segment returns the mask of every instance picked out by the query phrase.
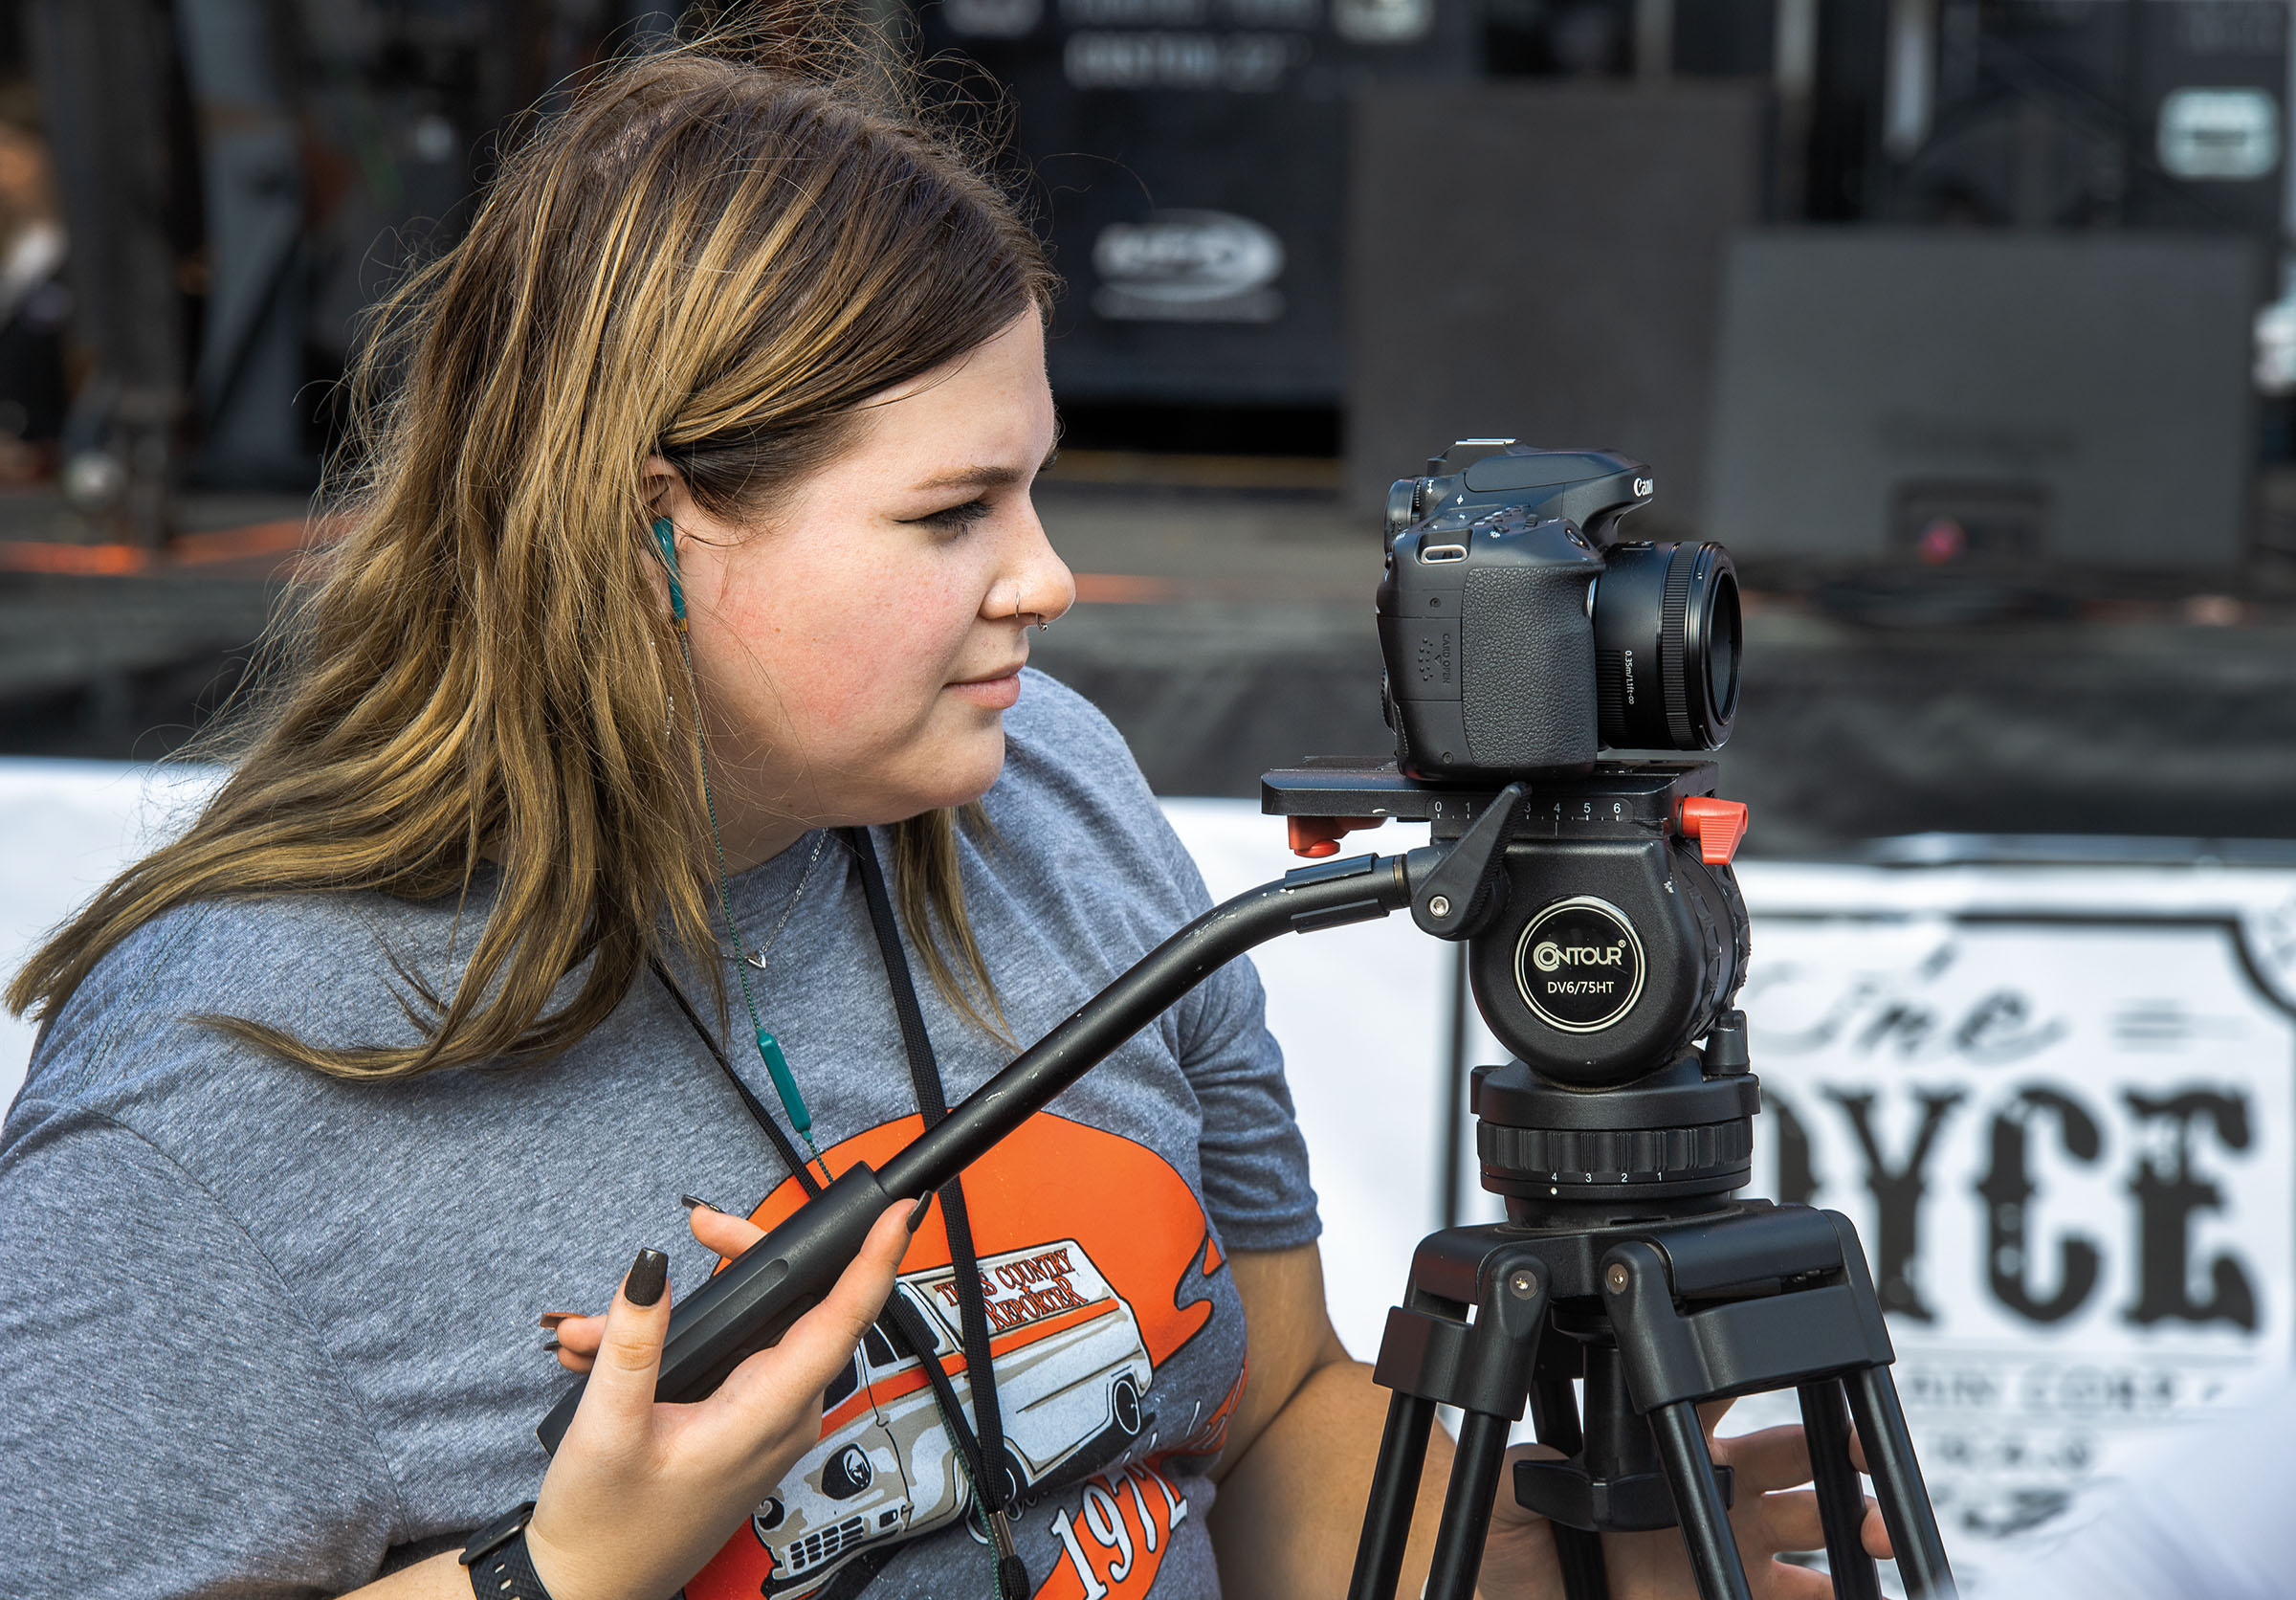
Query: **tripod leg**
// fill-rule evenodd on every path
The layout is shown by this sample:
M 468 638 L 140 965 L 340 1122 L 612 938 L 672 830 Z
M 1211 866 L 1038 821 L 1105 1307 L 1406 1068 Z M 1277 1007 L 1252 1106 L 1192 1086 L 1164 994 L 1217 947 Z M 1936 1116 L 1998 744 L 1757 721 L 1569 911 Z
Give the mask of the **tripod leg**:
M 1953 1600 L 1957 1592 L 1890 1373 L 1885 1366 L 1855 1369 L 1846 1380 L 1848 1398 L 1902 1578 L 1911 1600 Z
M 1349 1593 L 1350 1600 L 1392 1600 L 1398 1586 L 1437 1403 L 1398 1390 L 1391 1397 Z
M 1552 1528 L 1567 1600 L 1607 1600 L 1609 1588 L 1600 1534 L 1556 1523 Z M 1535 1380 L 1530 1396 L 1533 1416 L 1539 1442 L 1574 1456 L 1584 1449 L 1584 1433 L 1577 1413 L 1572 1383 L 1562 1379 Z
M 1424 1593 L 1424 1600 L 1473 1600 L 1510 1428 L 1508 1417 L 1468 1411 L 1464 1415 L 1460 1438 L 1440 1523 L 1433 1568 Z
M 1682 1401 L 1658 1407 L 1647 1414 L 1672 1492 L 1684 1540 L 1703 1600 L 1752 1600 L 1748 1581 L 1694 1403 Z
M 1849 1456 L 1849 1418 L 1839 1379 L 1801 1385 L 1798 1391 L 1813 1470 L 1813 1482 L 1820 1508 L 1829 1567 L 1838 1600 L 1880 1600 L 1878 1576 L 1873 1559 L 1865 1552 L 1859 1534 L 1865 1509 L 1859 1478 Z
M 1887 1366 L 1871 1366 L 1848 1376 L 1851 1416 L 1858 1418 L 1858 1435 L 1866 1447 L 1866 1467 L 1873 1476 L 1873 1495 L 1881 1503 L 1881 1519 L 1889 1530 L 1889 1545 L 1896 1553 L 1896 1569 L 1912 1600 L 1954 1600 L 1954 1568 L 1945 1562 L 1945 1540 L 1938 1532 L 1938 1514 L 1929 1506 L 1929 1487 L 1922 1482 L 1922 1469 L 1912 1454 L 1912 1434 L 1906 1430 L 1906 1411 L 1896 1403 L 1896 1385 Z

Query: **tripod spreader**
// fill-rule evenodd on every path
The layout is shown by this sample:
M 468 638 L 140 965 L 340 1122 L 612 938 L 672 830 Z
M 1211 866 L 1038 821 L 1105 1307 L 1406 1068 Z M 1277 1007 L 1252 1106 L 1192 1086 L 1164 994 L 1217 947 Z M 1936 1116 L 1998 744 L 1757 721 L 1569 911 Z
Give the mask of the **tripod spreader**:
M 1565 1460 L 1517 1462 L 1512 1485 L 1518 1501 L 1553 1520 L 1572 1600 L 1597 1600 L 1606 1589 L 1599 1533 L 1680 1525 L 1704 1600 L 1745 1600 L 1750 1591 L 1729 1517 L 1730 1482 L 1707 1451 L 1696 1405 L 1728 1396 L 1794 1387 L 1801 1399 L 1836 1591 L 1854 1600 L 1877 1600 L 1878 1577 L 1858 1538 L 1864 1498 L 1848 1456 L 1849 1419 L 1854 1416 L 1907 1589 L 1915 1598 L 1951 1596 L 1954 1585 L 1888 1370 L 1892 1351 L 1852 1226 L 1837 1213 L 1748 1201 L 1686 1215 L 1569 1227 L 1512 1223 L 1447 1230 L 1424 1240 L 1415 1258 L 1405 1303 L 1391 1312 L 1375 1376 L 1393 1392 L 1350 1600 L 1392 1600 L 1436 1406 L 1455 1405 L 1465 1413 L 1428 1587 L 1428 1600 L 1471 1600 L 1510 1425 L 1531 1404 L 1541 1440 L 1565 1452 Z M 1571 1391 L 1574 1378 L 1585 1381 L 1583 1427 Z
M 828 1293 L 888 1205 L 935 1192 L 1222 965 L 1274 938 L 1380 918 L 1410 903 L 1412 879 L 1431 872 L 1451 851 L 1429 846 L 1403 856 L 1359 856 L 1305 867 L 1217 905 L 1171 936 L 875 1171 L 859 1163 L 674 1307 L 656 1390 L 661 1401 L 695 1401 L 714 1390 L 742 1359 L 776 1343 L 791 1322 Z M 555 1451 L 574 1414 L 583 1389 L 577 1384 L 536 1430 L 546 1450 Z

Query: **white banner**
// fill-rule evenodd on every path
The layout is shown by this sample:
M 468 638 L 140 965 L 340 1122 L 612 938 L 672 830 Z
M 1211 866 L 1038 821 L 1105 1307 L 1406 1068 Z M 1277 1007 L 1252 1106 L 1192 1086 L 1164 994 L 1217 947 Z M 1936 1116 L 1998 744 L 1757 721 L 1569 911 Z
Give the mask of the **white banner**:
M 1975 1571 L 1990 1541 L 2065 1532 L 2097 1487 L 2158 1456 L 2164 1430 L 2199 1423 L 2289 1366 L 2296 1280 L 2296 872 L 2196 868 L 1823 868 L 1752 863 L 1742 875 L 1755 924 L 1754 963 L 1742 999 L 1766 1104 L 1756 1125 L 1758 1190 L 1843 1211 L 1857 1222 L 1898 1349 L 1897 1380 L 1951 1549 Z

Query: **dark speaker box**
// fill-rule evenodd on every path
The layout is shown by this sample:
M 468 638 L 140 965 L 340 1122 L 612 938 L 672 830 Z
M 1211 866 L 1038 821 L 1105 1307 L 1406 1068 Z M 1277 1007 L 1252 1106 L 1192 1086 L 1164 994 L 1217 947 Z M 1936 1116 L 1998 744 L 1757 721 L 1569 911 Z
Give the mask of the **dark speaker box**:
M 1365 506 L 1381 501 L 1390 479 L 1413 474 L 1454 438 L 1507 434 L 1542 447 L 1610 447 L 1642 458 L 1655 469 L 1659 495 L 1639 525 L 1654 530 L 1687 522 L 1698 504 L 1707 459 L 1708 402 L 1717 291 L 1728 236 L 1762 217 L 1772 117 L 1769 93 L 1759 85 L 1725 82 L 1646 89 L 1618 85 L 1485 84 L 1440 96 L 1368 91 L 1358 99 L 1350 194 L 1348 447 L 1350 494 Z
M 1340 225 L 1346 125 L 1343 101 L 1294 95 L 1078 95 L 1056 90 L 1023 102 L 1040 187 L 1066 294 L 1055 314 L 1049 355 L 1056 391 L 1065 400 L 1333 407 L 1343 384 Z
M 2284 0 L 1998 0 L 1965 8 L 1940 31 L 1932 137 L 1911 162 L 1887 181 L 1895 196 L 1888 213 L 1899 221 L 1973 220 L 2035 227 L 2116 225 L 2188 232 L 2242 231 L 2269 237 L 2280 228 L 2283 208 L 2288 9 Z
M 1342 272 L 1348 95 L 1365 82 L 1409 81 L 1412 93 L 1440 104 L 1481 64 L 1480 12 L 1464 0 L 948 0 L 919 12 L 924 47 L 978 63 L 1011 92 L 1014 138 L 1068 293 L 1056 310 L 1049 356 L 1054 389 L 1068 402 L 1336 409 L 1344 384 Z
M 1745 234 L 1731 252 L 1714 401 L 1713 466 L 1704 531 L 1748 560 L 1786 557 L 1854 563 L 1914 556 L 1927 533 L 1953 531 L 1951 552 L 2136 568 L 2229 571 L 2244 557 L 2253 455 L 2250 327 L 2266 281 L 2261 250 L 2245 239 L 2120 233 L 2055 235 L 1882 230 L 1777 230 Z

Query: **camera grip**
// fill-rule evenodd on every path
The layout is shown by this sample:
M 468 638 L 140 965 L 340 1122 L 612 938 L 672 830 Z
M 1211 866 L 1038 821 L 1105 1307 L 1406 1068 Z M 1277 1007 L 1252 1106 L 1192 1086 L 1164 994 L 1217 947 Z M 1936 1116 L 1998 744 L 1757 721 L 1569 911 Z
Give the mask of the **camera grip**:
M 775 1344 L 796 1320 L 824 1298 L 859 1253 L 873 1225 L 894 1201 L 866 1164 L 858 1164 L 674 1307 L 656 1387 L 659 1402 L 690 1402 L 709 1395 L 747 1356 Z M 536 1431 L 546 1451 L 555 1452 L 573 1418 L 585 1387 L 580 1383 L 556 1405 Z
M 1500 772 L 1587 767 L 1598 755 L 1594 642 L 1586 593 L 1599 569 L 1592 562 L 1547 565 L 1478 565 L 1465 573 L 1462 640 L 1463 676 L 1472 690 L 1462 697 L 1467 742 L 1475 767 Z

